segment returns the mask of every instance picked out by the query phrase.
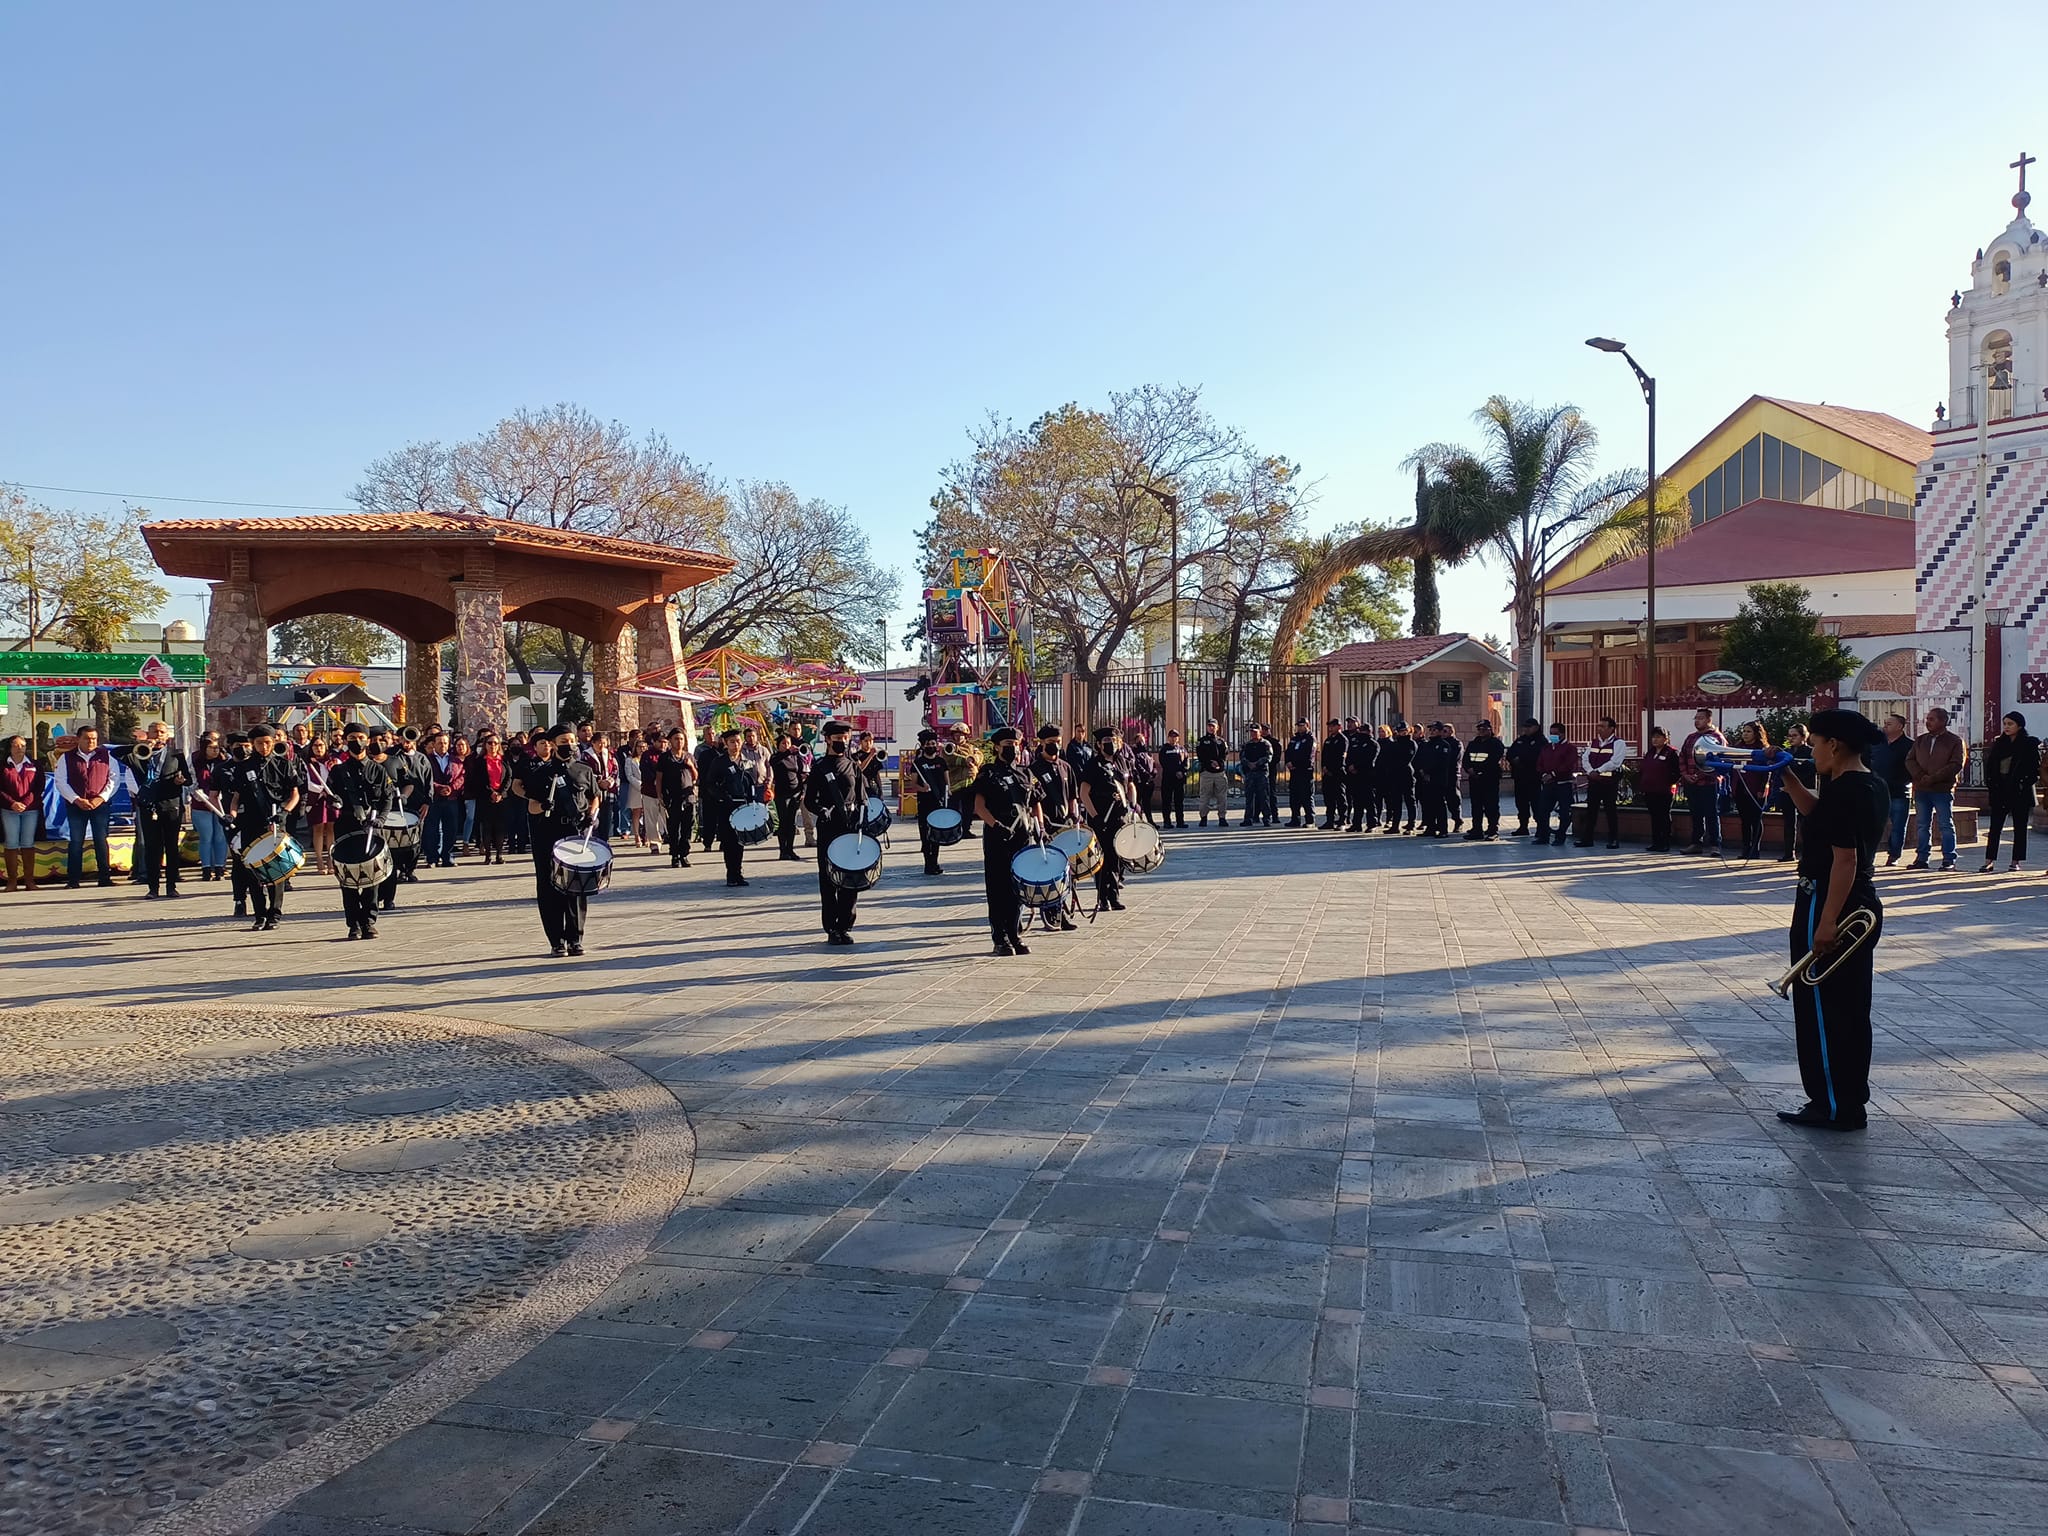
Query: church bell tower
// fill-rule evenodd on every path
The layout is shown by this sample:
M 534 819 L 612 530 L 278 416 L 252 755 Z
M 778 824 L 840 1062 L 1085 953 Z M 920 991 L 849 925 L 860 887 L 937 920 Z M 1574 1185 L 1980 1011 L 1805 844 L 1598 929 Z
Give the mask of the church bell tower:
M 1968 286 L 1952 293 L 1947 318 L 1949 375 L 1947 399 L 1936 407 L 1931 457 L 1920 465 L 1916 498 L 1917 624 L 1921 630 L 1969 628 L 1974 637 L 1971 717 L 1957 725 L 1976 740 L 1995 732 L 2000 713 L 2017 705 L 2048 705 L 2048 237 L 2030 221 L 2027 175 L 2036 158 L 2024 153 L 2008 168 L 2019 173 L 2011 222 L 1975 254 Z

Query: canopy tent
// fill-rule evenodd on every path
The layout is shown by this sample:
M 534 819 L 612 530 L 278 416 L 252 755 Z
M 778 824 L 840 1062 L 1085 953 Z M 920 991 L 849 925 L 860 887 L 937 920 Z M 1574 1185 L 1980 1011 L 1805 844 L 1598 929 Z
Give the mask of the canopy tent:
M 204 705 L 204 690 L 208 675 L 207 657 L 200 654 L 117 653 L 16 650 L 0 652 L 0 703 L 4 703 L 6 690 L 17 687 L 34 692 L 82 692 L 159 693 L 165 695 L 167 716 L 180 740 L 190 740 L 196 733 Z

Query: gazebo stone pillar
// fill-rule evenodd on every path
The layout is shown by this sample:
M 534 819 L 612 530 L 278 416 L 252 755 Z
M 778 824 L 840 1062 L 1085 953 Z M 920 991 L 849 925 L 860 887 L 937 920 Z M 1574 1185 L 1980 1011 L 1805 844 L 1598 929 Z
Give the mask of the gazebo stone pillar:
M 457 728 L 468 734 L 486 728 L 502 736 L 505 732 L 508 706 L 504 628 L 504 593 L 501 585 L 475 582 L 457 582 L 450 584 L 455 597 L 457 622 L 455 683 Z
M 404 683 L 405 717 L 402 723 L 423 728 L 441 717 L 444 712 L 444 701 L 441 696 L 441 643 L 407 640 L 404 647 Z
M 635 616 L 633 625 L 639 677 L 657 686 L 681 687 L 685 685 L 680 637 L 675 610 L 666 600 L 647 603 Z M 674 720 L 684 728 L 687 749 L 695 750 L 695 731 L 690 709 L 683 702 L 649 700 L 640 711 L 644 722 Z
M 634 646 L 634 629 L 627 627 L 612 641 L 597 641 L 592 648 L 592 685 L 596 727 L 610 734 L 615 740 L 620 731 L 637 727 L 639 722 L 639 699 L 619 693 L 621 688 L 633 686 L 637 676 Z
M 246 559 L 239 560 L 243 578 L 211 582 L 206 639 L 209 696 L 220 697 L 247 686 L 268 682 L 268 625 L 262 613 L 257 585 L 246 578 Z M 239 730 L 264 718 L 261 709 L 221 708 L 210 704 L 207 711 L 211 724 L 224 731 Z

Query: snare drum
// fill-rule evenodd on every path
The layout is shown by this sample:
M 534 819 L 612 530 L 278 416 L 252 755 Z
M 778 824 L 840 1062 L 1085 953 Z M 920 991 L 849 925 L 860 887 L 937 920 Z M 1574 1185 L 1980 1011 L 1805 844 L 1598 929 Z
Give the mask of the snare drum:
M 564 894 L 586 896 L 606 889 L 610 879 L 613 857 L 609 843 L 593 838 L 562 838 L 553 845 L 551 875 L 553 885 Z
M 828 878 L 839 888 L 859 892 L 873 887 L 879 882 L 882 846 L 873 836 L 858 834 L 843 834 L 831 840 L 826 849 L 825 867 Z
M 942 847 L 951 846 L 962 840 L 965 834 L 965 824 L 961 811 L 946 807 L 941 807 L 930 812 L 926 819 L 927 835 L 934 846 Z
M 884 800 L 878 796 L 868 796 L 862 822 L 862 830 L 869 839 L 879 839 L 889 830 L 892 818 Z
M 1035 908 L 1057 906 L 1065 901 L 1071 889 L 1071 875 L 1068 858 L 1051 845 L 1028 847 L 1013 858 L 1010 870 L 1018 885 L 1020 898 L 1025 906 Z
M 280 831 L 267 834 L 248 845 L 242 855 L 242 862 L 254 877 L 268 884 L 281 884 L 290 880 L 305 862 L 305 855 L 287 833 Z
M 340 886 L 346 890 L 375 889 L 393 873 L 394 865 L 388 841 L 365 830 L 350 833 L 336 839 L 331 852 L 334 873 Z
M 414 813 L 402 810 L 391 810 L 380 813 L 376 824 L 383 838 L 393 850 L 412 849 L 419 844 L 421 833 L 421 818 Z
M 1112 840 L 1114 848 L 1130 873 L 1145 874 L 1158 869 L 1164 861 L 1164 845 L 1155 827 L 1141 821 L 1129 821 L 1116 831 Z
M 770 808 L 764 803 L 752 802 L 734 808 L 729 817 L 729 823 L 738 841 L 743 845 L 749 846 L 765 842 L 771 834 Z
M 1077 881 L 1093 876 L 1103 865 L 1103 857 L 1099 841 L 1093 831 L 1085 827 L 1073 827 L 1062 831 L 1049 840 L 1049 845 L 1067 858 L 1073 879 Z

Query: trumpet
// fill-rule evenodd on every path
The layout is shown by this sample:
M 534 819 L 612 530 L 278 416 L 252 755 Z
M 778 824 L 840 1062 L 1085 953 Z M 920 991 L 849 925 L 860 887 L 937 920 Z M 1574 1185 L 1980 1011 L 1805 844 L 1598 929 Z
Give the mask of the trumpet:
M 1870 939 L 1877 926 L 1878 916 L 1868 908 L 1858 908 L 1844 914 L 1837 922 L 1837 941 L 1834 947 L 1824 953 L 1812 949 L 1771 986 L 1780 996 L 1789 1000 L 1794 985 L 1818 986 L 1852 954 Z

